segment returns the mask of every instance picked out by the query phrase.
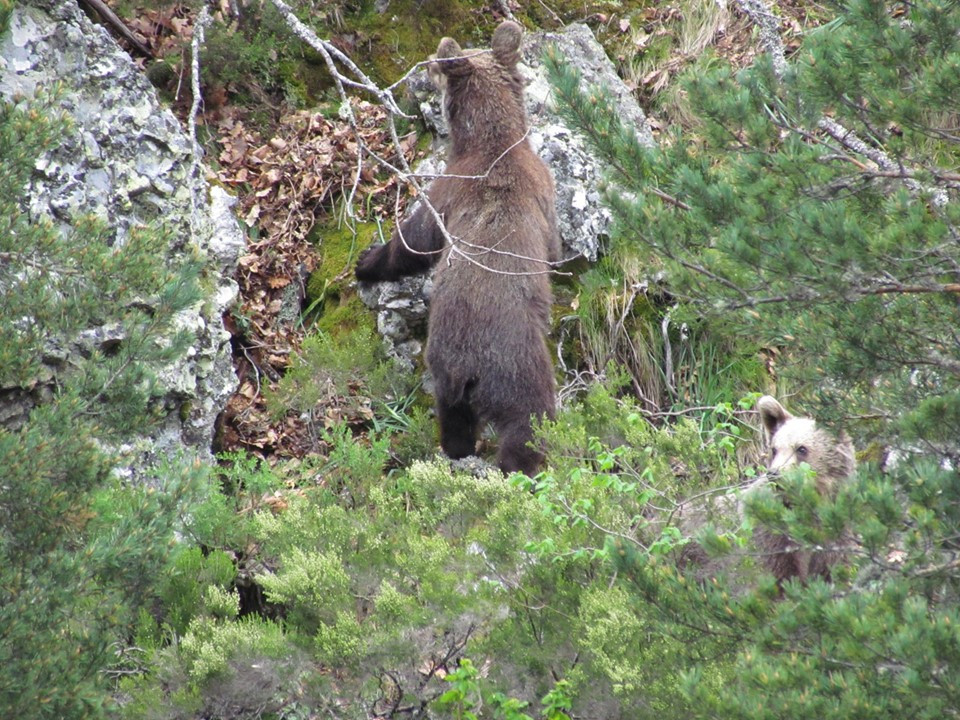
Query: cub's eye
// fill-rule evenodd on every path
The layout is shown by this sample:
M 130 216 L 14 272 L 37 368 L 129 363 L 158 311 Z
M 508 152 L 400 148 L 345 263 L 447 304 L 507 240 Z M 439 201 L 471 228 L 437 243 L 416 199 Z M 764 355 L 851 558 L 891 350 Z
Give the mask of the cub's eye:
M 797 456 L 801 459 L 807 457 L 808 453 L 808 448 L 802 445 L 797 447 L 795 451 Z

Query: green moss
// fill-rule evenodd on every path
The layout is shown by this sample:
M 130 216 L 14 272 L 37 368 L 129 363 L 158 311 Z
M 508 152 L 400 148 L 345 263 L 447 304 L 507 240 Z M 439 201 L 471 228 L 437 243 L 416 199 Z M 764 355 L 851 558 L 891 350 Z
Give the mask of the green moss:
M 361 251 L 379 238 L 379 227 L 374 223 L 361 223 L 353 227 L 332 217 L 326 223 L 318 224 L 311 233 L 310 240 L 319 246 L 321 257 L 320 263 L 308 279 L 306 291 L 308 313 L 312 313 L 318 329 L 333 335 L 363 327 L 375 328 L 373 314 L 361 303 L 354 290 L 350 286 L 353 280 L 353 268 Z
M 374 223 L 361 223 L 353 227 L 332 217 L 325 223 L 316 225 L 310 235 L 309 240 L 319 246 L 322 257 L 320 264 L 311 274 L 307 284 L 307 301 L 311 304 L 324 302 L 327 298 L 339 296 L 352 279 L 352 270 L 360 252 L 374 242 L 378 237 L 378 226 Z
M 493 18 L 487 13 L 474 12 L 481 4 L 464 0 L 392 0 L 386 12 L 380 13 L 373 9 L 374 2 L 365 2 L 360 12 L 344 17 L 347 27 L 355 31 L 364 45 L 366 66 L 372 77 L 379 82 L 393 82 L 408 70 L 411 65 L 422 60 L 432 53 L 443 36 L 456 37 L 462 45 L 475 44 L 489 39 Z
M 372 0 L 366 0 L 356 12 L 343 14 L 345 31 L 355 35 L 357 41 L 351 56 L 378 82 L 392 82 L 408 70 L 411 65 L 424 59 L 434 51 L 440 39 L 445 36 L 453 37 L 464 47 L 487 46 L 500 17 L 490 10 L 490 4 L 476 0 L 392 0 L 385 12 L 377 13 Z M 554 29 L 558 27 L 557 16 L 564 23 L 579 22 L 602 15 L 624 17 L 632 11 L 649 6 L 651 0 L 616 0 L 588 2 L 581 0 L 555 0 L 549 3 L 549 9 L 540 3 L 523 3 L 515 12 L 516 19 L 530 31 L 540 28 Z M 600 42 L 613 45 L 622 40 L 617 24 L 594 24 Z
M 332 300 L 326 304 L 316 323 L 317 329 L 334 337 L 360 329 L 368 329 L 374 332 L 376 324 L 373 313 L 363 304 L 355 292 L 351 291 Z
M 0 0 L 0 35 L 3 35 L 7 30 L 9 25 L 9 21 L 14 5 L 14 0 Z

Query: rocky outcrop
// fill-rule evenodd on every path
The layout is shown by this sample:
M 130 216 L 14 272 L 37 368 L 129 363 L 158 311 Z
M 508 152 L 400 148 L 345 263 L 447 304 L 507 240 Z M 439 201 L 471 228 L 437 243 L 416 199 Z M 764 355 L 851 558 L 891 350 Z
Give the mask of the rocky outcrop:
M 599 187 L 605 168 L 588 149 L 582 137 L 557 115 L 550 98 L 551 88 L 541 59 L 546 48 L 554 44 L 570 65 L 579 71 L 586 86 L 603 85 L 617 102 L 619 115 L 624 122 L 633 125 L 641 142 L 652 147 L 654 142 L 646 117 L 628 88 L 618 76 L 614 65 L 586 25 L 574 24 L 557 33 L 541 32 L 533 34 L 525 40 L 523 52 L 525 74 L 529 81 L 526 91 L 527 107 L 531 122 L 531 143 L 553 172 L 557 189 L 557 207 L 559 227 L 564 247 L 595 262 L 611 222 L 611 214 L 601 201 Z
M 159 458 L 182 453 L 184 446 L 203 457 L 209 457 L 216 417 L 237 385 L 230 356 L 229 335 L 223 328 L 222 315 L 238 294 L 232 275 L 245 238 L 230 210 L 234 200 L 221 189 L 208 187 L 193 161 L 192 143 L 172 113 L 163 109 L 151 84 L 102 27 L 91 22 L 79 9 L 75 0 L 31 0 L 15 5 L 7 33 L 0 40 L 0 98 L 33 97 L 42 88 L 58 87 L 60 105 L 73 121 L 57 147 L 39 159 L 33 179 L 23 195 L 22 206 L 33 218 L 50 217 L 66 232 L 81 216 L 93 214 L 105 220 L 114 234 L 107 242 L 122 244 L 134 226 L 161 223 L 173 232 L 168 261 L 175 265 L 182 256 L 201 257 L 205 262 L 204 287 L 210 291 L 204 301 L 177 317 L 177 325 L 193 332 L 194 340 L 185 357 L 157 371 L 164 389 L 162 423 L 147 436 L 132 436 L 124 449 L 130 451 L 130 474 Z M 44 395 L 42 376 L 34 389 L 0 388 L 0 423 L 13 428 Z M 64 351 L 49 358 L 51 377 L 68 354 L 117 340 L 108 328 L 92 328 L 77 338 L 63 338 Z
M 620 116 L 635 126 L 639 141 L 652 147 L 654 140 L 644 114 L 589 28 L 581 24 L 572 24 L 560 32 L 540 32 L 527 35 L 524 40 L 521 71 L 527 80 L 526 101 L 530 124 L 530 140 L 534 149 L 550 167 L 556 183 L 558 224 L 567 258 L 581 256 L 591 261 L 597 259 L 611 222 L 611 213 L 601 202 L 600 183 L 604 170 L 602 164 L 589 152 L 583 139 L 555 110 L 550 100 L 551 90 L 541 58 L 547 46 L 556 45 L 569 64 L 579 70 L 586 85 L 603 85 L 617 102 Z M 426 315 L 424 296 L 425 278 L 410 278 L 401 283 L 384 283 L 360 289 L 363 301 L 377 312 L 378 328 L 395 354 L 410 365 L 419 351 Z M 423 71 L 412 77 L 409 85 L 427 125 L 436 134 L 435 150 L 418 170 L 426 175 L 442 172 L 447 125 L 443 117 L 440 97 Z

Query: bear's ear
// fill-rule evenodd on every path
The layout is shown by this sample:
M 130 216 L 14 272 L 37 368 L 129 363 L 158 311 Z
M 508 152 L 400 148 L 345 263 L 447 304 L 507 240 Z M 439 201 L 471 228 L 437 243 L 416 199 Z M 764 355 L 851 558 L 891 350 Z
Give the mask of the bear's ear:
M 446 88 L 446 77 L 442 72 L 440 67 L 441 63 L 434 62 L 437 56 L 433 54 L 428 57 L 428 61 L 426 65 L 427 74 L 429 79 L 440 92 L 445 92 Z
M 434 65 L 438 67 L 439 71 L 448 76 L 463 76 L 468 74 L 473 70 L 470 61 L 466 58 L 462 56 L 462 51 L 458 43 L 450 37 L 444 37 L 440 42 L 435 57 Z
M 776 432 L 785 422 L 793 417 L 776 399 L 771 396 L 767 395 L 761 397 L 757 402 L 757 407 L 760 414 L 765 433 L 765 438 L 768 443 Z
M 852 475 L 857 466 L 856 453 L 852 440 L 845 430 L 841 430 L 837 435 L 837 449 L 844 462 L 845 471 L 847 475 Z
M 494 57 L 501 66 L 511 69 L 516 65 L 520 58 L 520 49 L 523 30 L 520 25 L 512 21 L 506 20 L 499 25 L 493 35 L 491 46 Z

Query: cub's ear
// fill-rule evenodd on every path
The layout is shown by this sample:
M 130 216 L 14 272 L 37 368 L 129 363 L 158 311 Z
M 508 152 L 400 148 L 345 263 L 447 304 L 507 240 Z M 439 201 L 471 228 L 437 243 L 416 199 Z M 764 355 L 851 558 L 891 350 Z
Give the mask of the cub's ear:
M 432 64 L 442 73 L 449 76 L 464 76 L 472 73 L 472 66 L 467 58 L 462 56 L 462 51 L 458 43 L 451 38 L 444 37 L 440 42 Z
M 775 433 L 785 422 L 793 417 L 776 399 L 771 396 L 767 395 L 761 397 L 757 402 L 757 408 L 760 414 L 765 433 L 765 438 L 768 443 Z
M 852 475 L 857 466 L 856 453 L 852 440 L 845 430 L 841 430 L 837 435 L 838 444 L 836 448 L 843 459 L 847 475 Z
M 494 57 L 501 66 L 511 69 L 516 65 L 520 58 L 520 48 L 523 31 L 520 25 L 512 21 L 506 20 L 499 25 L 493 35 L 491 46 Z

